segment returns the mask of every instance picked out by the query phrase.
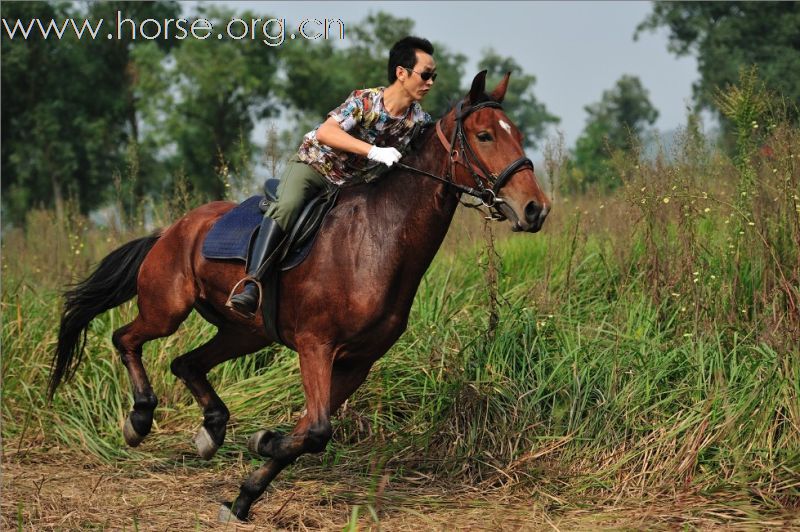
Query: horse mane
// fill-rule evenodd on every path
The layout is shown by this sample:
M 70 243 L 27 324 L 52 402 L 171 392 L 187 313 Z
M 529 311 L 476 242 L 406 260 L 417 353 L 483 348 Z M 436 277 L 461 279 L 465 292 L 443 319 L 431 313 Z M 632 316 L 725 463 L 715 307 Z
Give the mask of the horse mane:
M 435 136 L 435 124 L 449 114 L 460 100 L 450 101 L 449 109 L 437 119 L 424 125 L 410 143 L 408 154 L 404 162 L 410 166 L 421 168 L 430 163 L 429 158 L 433 155 L 424 148 L 439 143 Z M 404 175 L 412 175 L 425 180 L 431 179 L 400 168 L 391 168 L 376 180 L 370 183 L 362 183 L 345 187 L 349 191 L 357 195 L 362 194 L 372 195 L 379 194 L 388 194 L 392 196 L 399 194 L 405 194 L 409 191 L 406 185 L 396 193 L 394 184 L 402 179 Z M 474 105 L 494 100 L 484 91 L 475 101 L 469 101 L 467 105 Z M 435 168 L 431 170 L 435 173 L 441 168 Z

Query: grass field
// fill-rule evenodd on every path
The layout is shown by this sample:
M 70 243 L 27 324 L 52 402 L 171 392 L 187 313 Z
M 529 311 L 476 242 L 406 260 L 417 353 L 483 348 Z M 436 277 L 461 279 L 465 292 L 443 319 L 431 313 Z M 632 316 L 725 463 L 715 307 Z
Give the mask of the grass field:
M 264 501 L 254 505 L 254 527 L 303 528 L 597 528 L 799 526 L 800 491 L 800 131 L 775 126 L 768 155 L 752 150 L 734 162 L 699 149 L 695 138 L 670 162 L 621 159 L 615 163 L 624 184 L 614 193 L 555 199 L 554 211 L 540 235 L 511 235 L 502 223 L 486 227 L 474 211 L 459 212 L 443 248 L 420 286 L 407 331 L 337 416 L 333 441 L 321 456 L 306 456 L 280 477 Z M 69 210 L 60 218 L 50 211 L 31 212 L 26 228 L 8 231 L 3 238 L 2 350 L 3 528 L 68 528 L 187 529 L 212 527 L 218 501 L 231 499 L 248 471 L 258 463 L 246 450 L 246 438 L 260 427 L 289 429 L 304 407 L 296 355 L 275 347 L 214 369 L 211 380 L 233 414 L 226 444 L 210 463 L 196 457 L 191 439 L 202 418 L 188 391 L 169 373 L 169 361 L 210 338 L 214 328 L 193 314 L 175 336 L 145 345 L 144 359 L 159 402 L 153 432 L 137 450 L 125 447 L 120 428 L 131 402 L 128 378 L 111 345 L 111 331 L 134 318 L 135 300 L 97 318 L 91 326 L 85 358 L 75 379 L 61 388 L 51 406 L 45 404 L 46 381 L 57 332 L 62 289 L 115 247 L 148 231 L 134 216 L 123 229 L 97 227 Z M 166 224 L 188 205 L 163 205 L 149 213 L 156 223 Z

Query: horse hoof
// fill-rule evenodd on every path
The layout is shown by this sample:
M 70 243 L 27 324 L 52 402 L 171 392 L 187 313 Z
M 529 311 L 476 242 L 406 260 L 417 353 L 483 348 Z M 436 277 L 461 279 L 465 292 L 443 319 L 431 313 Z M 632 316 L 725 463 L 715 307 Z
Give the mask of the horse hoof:
M 252 453 L 264 457 L 271 457 L 269 454 L 260 450 L 272 439 L 282 435 L 278 432 L 262 429 L 251 436 L 248 440 L 248 450 Z
M 194 439 L 194 443 L 201 458 L 208 460 L 212 458 L 219 448 L 220 447 L 216 444 L 205 426 L 201 426 Z
M 263 437 L 271 432 L 263 429 L 258 431 L 249 437 L 247 446 L 249 451 L 253 454 L 260 455 L 259 450 L 258 452 L 259 445 Z
M 237 517 L 231 512 L 230 503 L 223 503 L 220 507 L 218 517 L 218 521 L 222 523 L 245 523 Z
M 145 436 L 139 434 L 134 428 L 131 421 L 130 416 L 127 416 L 123 428 L 123 435 L 126 442 L 130 447 L 137 447 L 143 440 Z

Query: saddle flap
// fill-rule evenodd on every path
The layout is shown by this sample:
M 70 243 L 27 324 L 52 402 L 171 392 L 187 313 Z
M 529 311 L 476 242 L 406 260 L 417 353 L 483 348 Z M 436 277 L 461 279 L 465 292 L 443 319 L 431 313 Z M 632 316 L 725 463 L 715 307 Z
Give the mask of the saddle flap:
M 280 183 L 280 180 L 276 178 L 270 178 L 265 181 L 264 186 L 265 200 L 268 202 L 273 202 L 277 200 L 278 192 L 278 187 Z
M 338 196 L 339 188 L 332 191 L 314 197 L 306 204 L 296 222 L 291 229 L 286 243 L 284 247 L 284 254 L 279 262 L 281 271 L 285 271 L 293 268 L 303 261 L 308 254 L 325 217 L 335 203 Z

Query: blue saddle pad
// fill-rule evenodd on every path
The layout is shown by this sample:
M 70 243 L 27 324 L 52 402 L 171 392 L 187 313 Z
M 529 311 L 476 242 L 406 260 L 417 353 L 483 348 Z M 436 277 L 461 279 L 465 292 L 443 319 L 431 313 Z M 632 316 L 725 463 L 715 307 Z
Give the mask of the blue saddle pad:
M 205 258 L 214 259 L 237 259 L 247 261 L 248 250 L 252 237 L 260 225 L 263 215 L 259 205 L 264 196 L 253 196 L 243 202 L 217 220 L 207 235 L 203 244 L 202 253 Z

